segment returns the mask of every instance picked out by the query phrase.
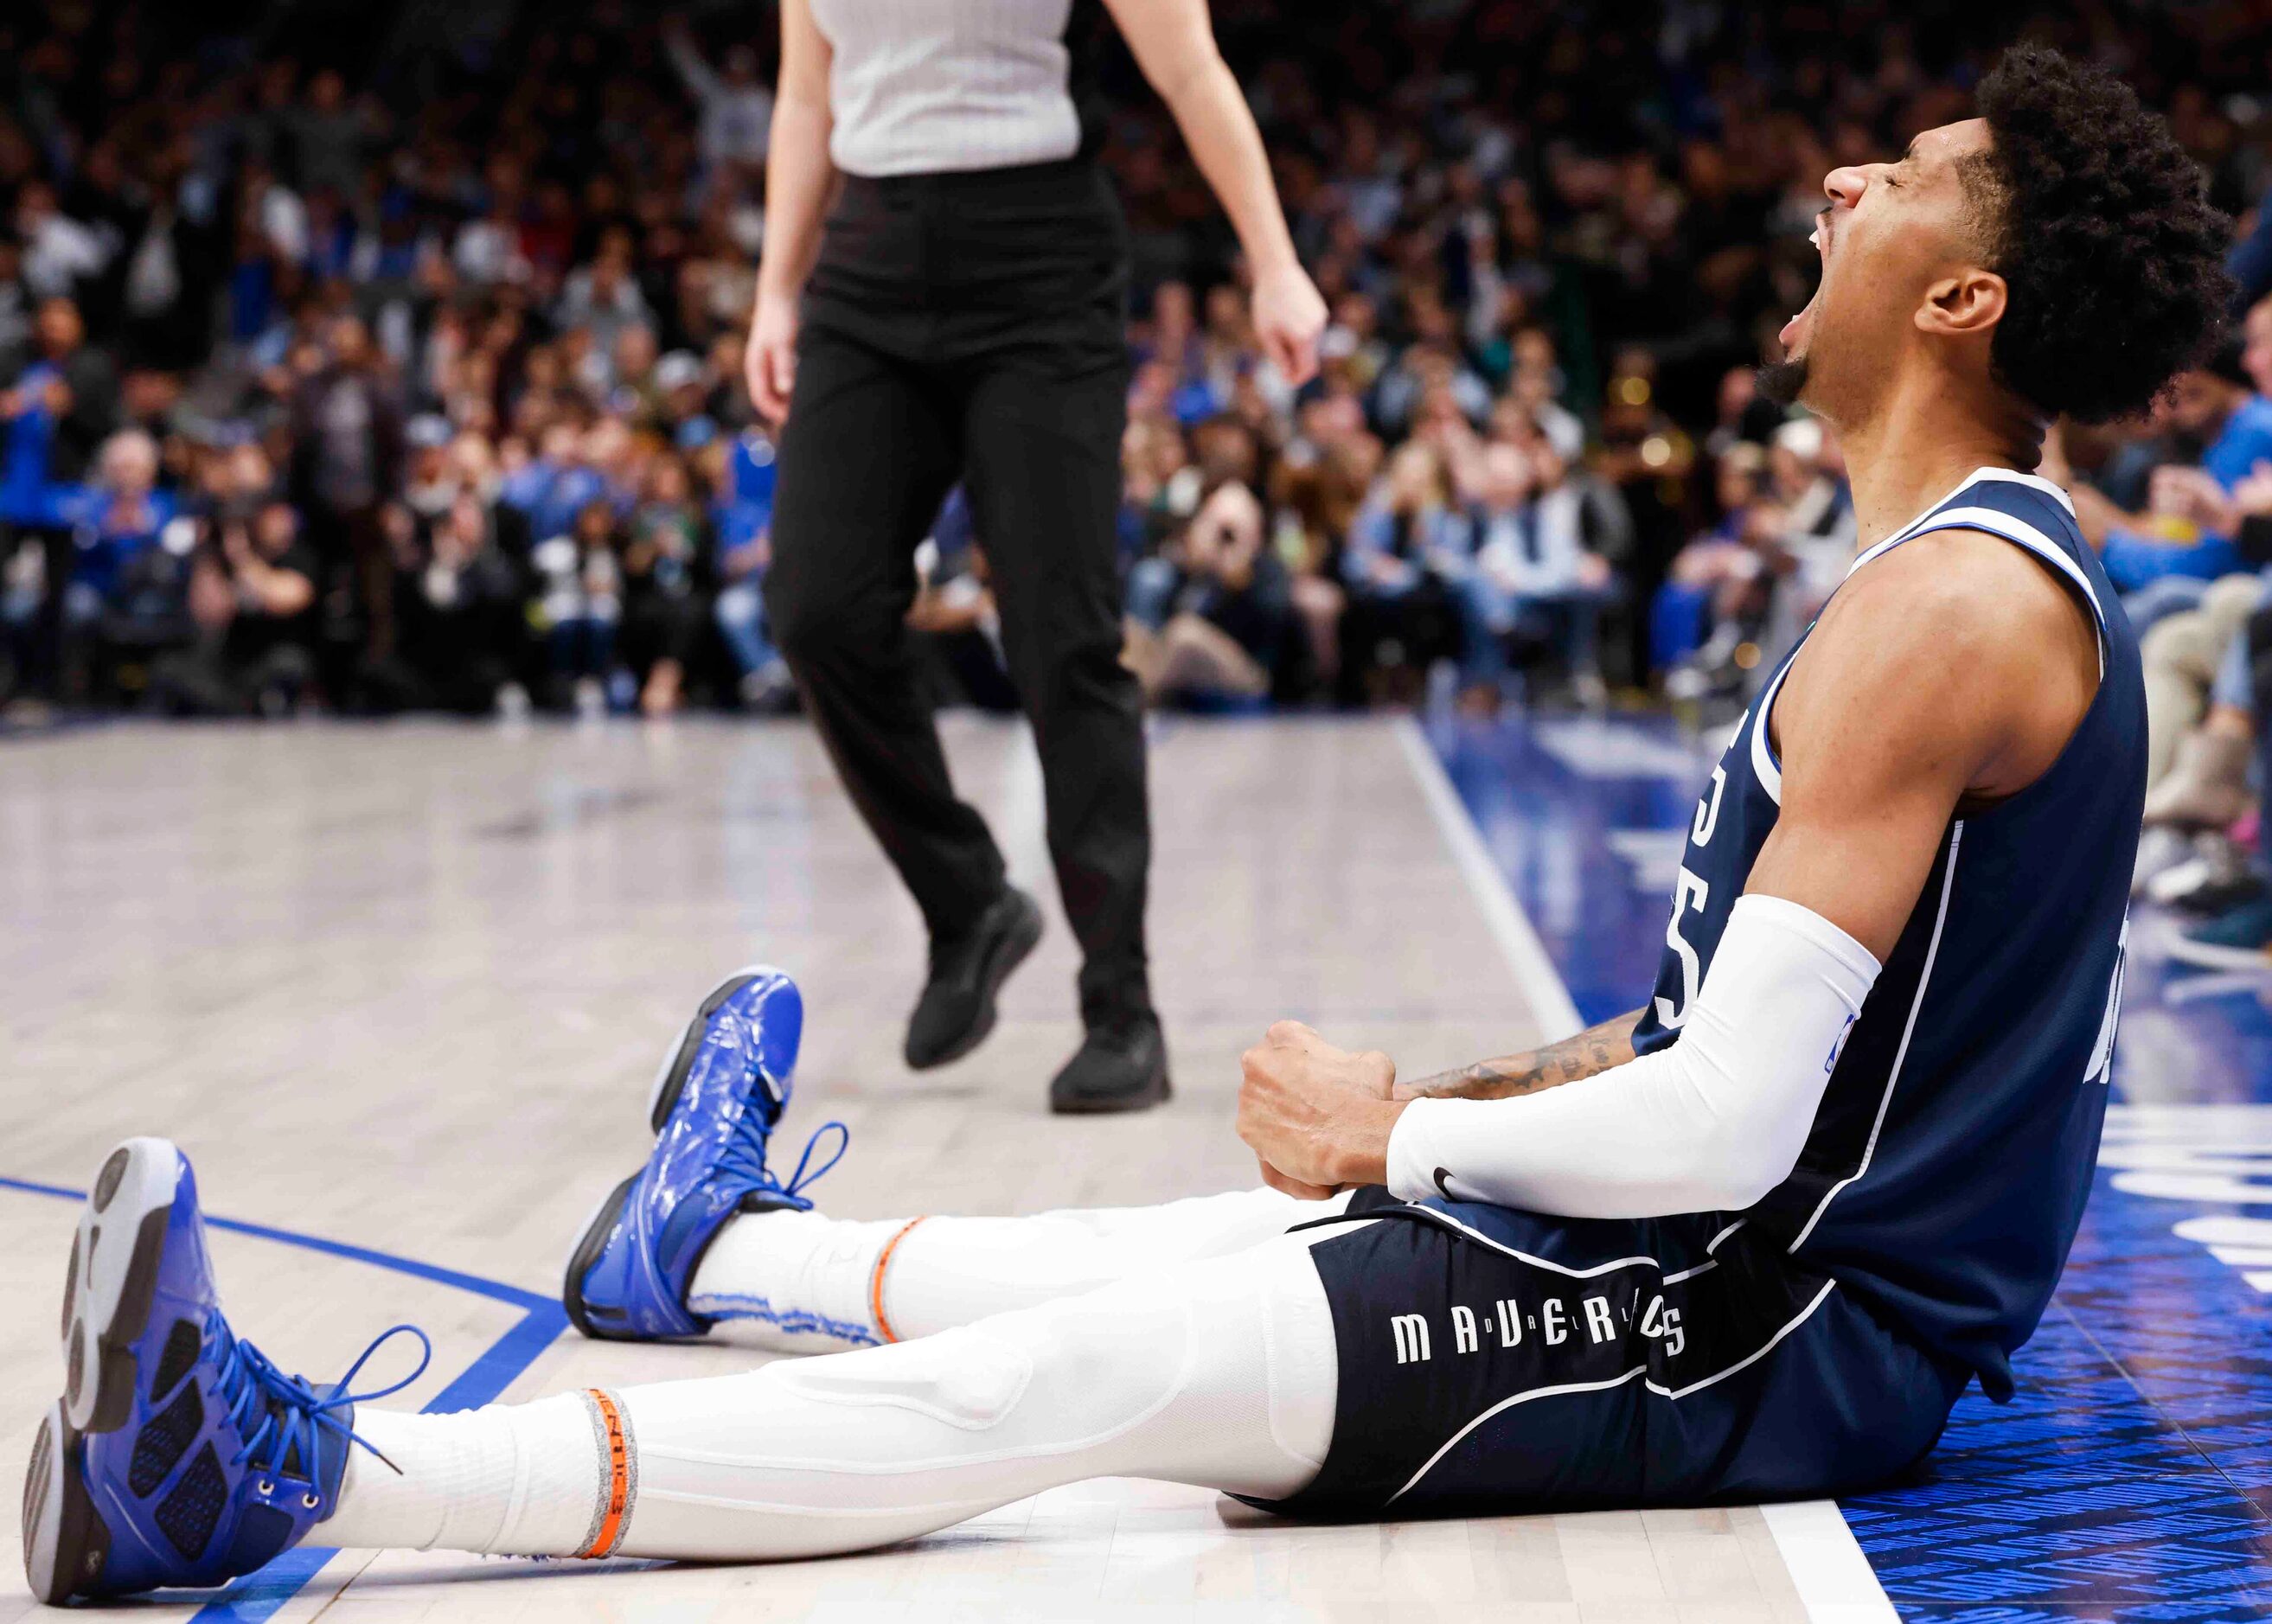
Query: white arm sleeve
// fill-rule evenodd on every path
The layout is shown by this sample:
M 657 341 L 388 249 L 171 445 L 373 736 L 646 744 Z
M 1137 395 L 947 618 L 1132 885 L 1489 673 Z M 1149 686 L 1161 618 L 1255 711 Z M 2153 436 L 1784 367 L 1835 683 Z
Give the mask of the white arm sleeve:
M 1593 1076 L 1533 1095 L 1491 1100 L 1423 1099 L 1408 1105 L 1393 1130 L 1387 1158 L 1388 1187 L 1403 1200 L 1448 1194 L 1564 1217 L 1637 1218 L 1749 1208 L 1790 1174 L 1806 1141 L 1842 1039 L 1881 969 L 1875 957 L 1839 927 L 1804 906 L 1782 898 L 1746 894 L 1737 901 L 1677 1043 Z

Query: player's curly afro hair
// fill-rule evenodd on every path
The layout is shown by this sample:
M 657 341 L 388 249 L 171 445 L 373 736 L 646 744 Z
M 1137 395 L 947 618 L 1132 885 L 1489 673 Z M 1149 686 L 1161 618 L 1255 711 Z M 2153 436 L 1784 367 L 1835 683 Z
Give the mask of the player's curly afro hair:
M 1991 361 L 2000 384 L 2045 413 L 2096 424 L 2144 410 L 2178 373 L 2199 363 L 2216 345 L 2235 289 L 2223 262 L 2232 238 L 2232 222 L 2207 202 L 2203 174 L 2160 116 L 2143 109 L 2133 90 L 2103 70 L 2037 46 L 2013 47 L 1978 86 L 1977 109 L 1992 129 L 1992 150 L 1969 166 L 1966 179 L 1979 198 L 1993 266 L 2007 283 L 2007 308 L 1992 341 Z

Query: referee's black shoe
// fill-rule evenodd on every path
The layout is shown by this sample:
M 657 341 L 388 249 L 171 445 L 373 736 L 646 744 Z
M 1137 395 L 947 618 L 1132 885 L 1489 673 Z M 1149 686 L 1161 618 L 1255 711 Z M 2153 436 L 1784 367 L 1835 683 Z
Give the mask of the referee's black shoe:
M 1050 1091 L 1050 1111 L 1061 1114 L 1107 1114 L 1146 1109 L 1166 1101 L 1170 1092 L 1163 1036 L 1156 1016 L 1147 1011 L 1140 1016 L 1091 1026 L 1082 1045 L 1052 1080 Z
M 970 1054 L 989 1036 L 997 1021 L 996 998 L 1002 985 L 1037 943 L 1043 931 L 1043 916 L 1034 898 L 1013 886 L 1005 886 L 1003 895 L 983 914 L 972 930 L 951 941 L 931 942 L 929 978 L 909 1021 L 903 1054 L 909 1068 L 923 1069 L 944 1065 Z

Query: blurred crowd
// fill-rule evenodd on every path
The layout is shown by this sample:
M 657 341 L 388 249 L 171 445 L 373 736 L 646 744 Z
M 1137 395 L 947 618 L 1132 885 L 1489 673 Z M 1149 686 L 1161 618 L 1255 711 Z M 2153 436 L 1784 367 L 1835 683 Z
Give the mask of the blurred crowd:
M 774 21 L 766 6 L 728 4 L 661 18 L 619 0 L 550 5 L 198 7 L 58 0 L 0 24 L 0 701 L 199 714 L 795 707 L 765 622 L 773 448 L 740 384 L 740 348 L 763 232 Z M 1843 574 L 1854 525 L 1835 436 L 1755 397 L 1751 375 L 1813 285 L 1811 228 L 1825 169 L 1896 152 L 1912 130 L 1967 114 L 1969 81 L 2023 17 L 1956 4 L 1536 4 L 1536 0 L 1217 0 L 1217 31 L 1258 111 L 1297 238 L 1332 309 L 1319 378 L 1294 391 L 1252 344 L 1235 245 L 1166 116 L 1109 37 L 1099 41 L 1106 159 L 1118 175 L 1137 255 L 1122 514 L 1128 661 L 1155 700 L 1210 708 L 1441 703 L 1741 702 Z M 2053 459 L 2141 619 L 2154 621 L 2157 770 L 2186 792 L 2180 867 L 2247 788 L 2272 637 L 2255 571 L 2272 556 L 2272 337 L 2186 380 L 2152 421 L 2065 439 Z M 2096 3 L 2046 11 L 2031 31 L 2115 62 L 2175 123 L 2237 220 L 2236 264 L 2259 293 L 2272 272 L 2255 208 L 2272 156 L 2265 34 L 2248 7 L 2163 8 Z M 909 625 L 942 703 L 1015 704 L 998 655 L 983 536 L 953 495 L 921 550 Z
M 2184 376 L 2149 422 L 2130 434 L 2062 434 L 2053 443 L 2044 471 L 2071 488 L 2080 524 L 2102 556 L 2142 638 L 2149 713 L 2149 780 L 2135 891 L 2200 919 L 2171 943 L 2174 957 L 2208 967 L 2263 969 L 2272 959 L 2272 869 L 2259 826 L 2259 793 L 2272 774 L 2272 298 L 2262 298 L 2246 313 L 2238 340 L 2206 369 Z

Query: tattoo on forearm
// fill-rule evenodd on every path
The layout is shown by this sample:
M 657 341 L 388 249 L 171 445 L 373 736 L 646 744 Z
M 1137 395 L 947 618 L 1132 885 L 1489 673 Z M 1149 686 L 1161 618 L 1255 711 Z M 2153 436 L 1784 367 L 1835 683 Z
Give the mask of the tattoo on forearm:
M 1634 1011 L 1536 1051 L 1489 1060 L 1408 1083 L 1401 1086 L 1417 1096 L 1478 1099 L 1500 1099 L 1534 1093 L 1588 1077 L 1634 1058 L 1631 1038 L 1640 1012 Z

